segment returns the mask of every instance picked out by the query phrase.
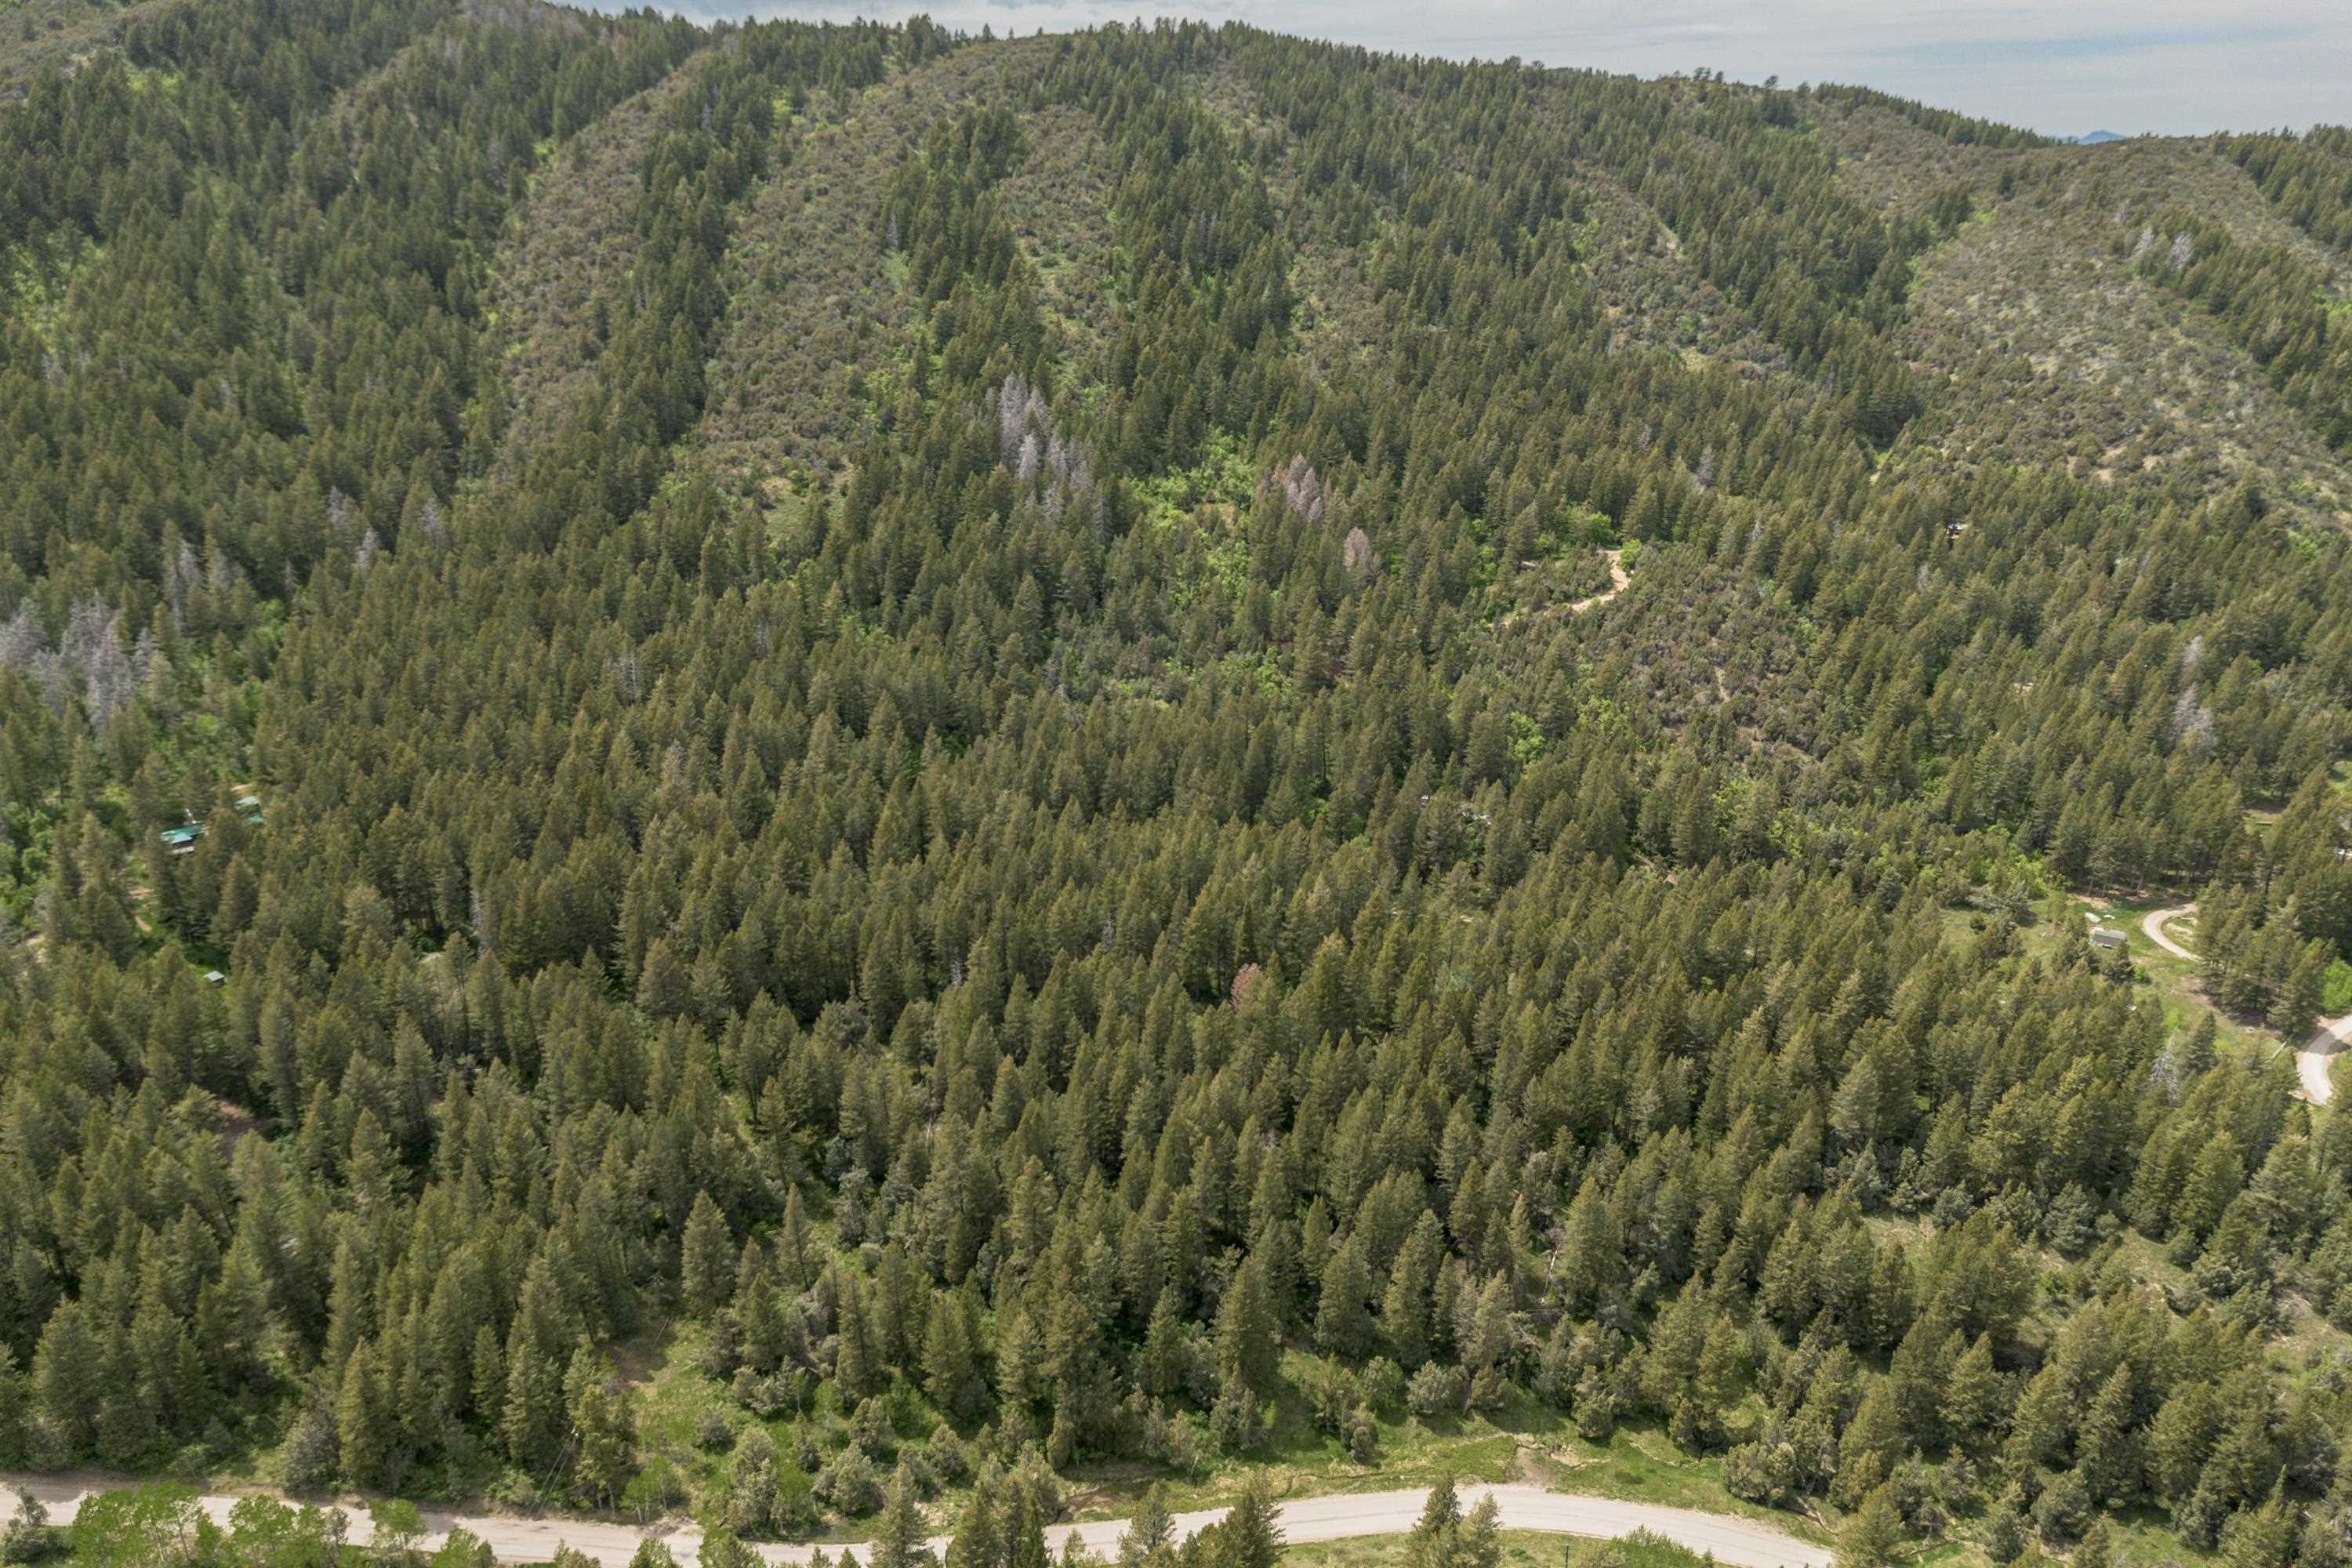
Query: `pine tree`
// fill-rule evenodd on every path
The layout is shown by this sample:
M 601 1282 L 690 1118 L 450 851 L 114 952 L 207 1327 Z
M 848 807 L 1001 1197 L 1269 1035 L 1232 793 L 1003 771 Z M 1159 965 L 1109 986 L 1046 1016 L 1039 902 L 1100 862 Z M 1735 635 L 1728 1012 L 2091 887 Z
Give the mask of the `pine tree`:
M 40 1418 L 54 1448 L 67 1457 L 86 1449 L 95 1436 L 93 1415 L 100 1395 L 104 1371 L 102 1348 L 88 1331 L 85 1314 L 77 1302 L 60 1304 L 44 1329 L 32 1363 L 31 1382 Z
M 1118 1544 L 1117 1562 L 1119 1568 L 1135 1568 L 1174 1542 L 1174 1522 L 1165 1505 L 1160 1487 L 1155 1483 L 1146 1489 L 1127 1529 L 1121 1534 Z
M 2223 1423 L 2216 1389 L 2204 1383 L 2190 1383 L 2179 1388 L 2158 1409 L 2148 1428 L 2145 1455 L 2147 1479 L 2159 1500 L 2175 1506 L 2186 1500 L 2197 1483 Z
M 714 1310 L 731 1294 L 735 1265 L 733 1247 L 725 1219 L 706 1191 L 698 1193 L 682 1236 L 680 1247 L 681 1295 L 689 1311 L 704 1316 Z
M 961 1293 L 943 1293 L 931 1296 L 924 1337 L 922 1364 L 925 1391 L 940 1408 L 958 1419 L 974 1416 L 984 1407 L 986 1394 L 979 1375 L 974 1315 L 969 1299 Z
M 1184 1327 L 1173 1286 L 1162 1288 L 1147 1325 L 1143 1345 L 1137 1363 L 1137 1381 L 1147 1394 L 1163 1396 L 1176 1392 L 1182 1384 L 1187 1360 Z
M 1454 1479 L 1449 1475 L 1441 1477 L 1432 1488 L 1405 1545 L 1406 1568 L 1449 1568 L 1454 1537 L 1463 1520 Z
M 1894 1402 L 1884 1383 L 1871 1386 L 1840 1439 L 1834 1495 L 1846 1506 L 1857 1509 L 1891 1478 L 1894 1466 L 1901 1457 L 1903 1436 Z
M 520 1321 L 507 1357 L 506 1395 L 499 1426 L 509 1457 L 519 1466 L 532 1469 L 549 1464 L 553 1458 L 563 1412 L 562 1369 L 529 1338 Z
M 1444 1257 L 1444 1240 L 1436 1216 L 1424 1211 L 1403 1245 L 1381 1297 L 1380 1327 L 1392 1357 L 1408 1372 L 1417 1369 L 1432 1352 L 1433 1287 Z
M 492 1326 L 485 1321 L 475 1331 L 470 1364 L 470 1394 L 474 1412 L 488 1417 L 500 1417 L 506 1406 L 507 1385 L 504 1351 Z
M 25 1462 L 26 1426 L 31 1406 L 26 1379 L 17 1372 L 14 1353 L 5 1344 L 0 1344 L 0 1465 L 19 1466 Z
M 601 1507 L 611 1505 L 635 1469 L 635 1440 L 630 1405 L 614 1386 L 610 1367 L 602 1356 L 584 1344 L 575 1352 L 565 1380 L 571 1430 L 572 1474 L 574 1492 Z
M 903 1458 L 892 1478 L 871 1553 L 871 1568 L 922 1568 L 935 1561 L 925 1542 L 924 1519 L 915 1480 Z
M 1317 1343 L 1323 1349 L 1350 1361 L 1360 1360 L 1371 1351 L 1373 1329 L 1369 1305 L 1373 1288 L 1370 1269 L 1360 1237 L 1351 1236 L 1331 1253 L 1321 1278 L 1315 1327 Z
M 2056 1458 L 2070 1440 L 2072 1429 L 2072 1396 L 2065 1369 L 2054 1362 L 2047 1363 L 2028 1384 L 2013 1413 L 2010 1436 L 2004 1449 L 2004 1460 L 2013 1476 L 2029 1476 L 2041 1466 Z
M 1049 1555 L 1044 1538 L 1045 1515 L 1033 1489 L 1020 1484 L 1017 1475 L 1008 1484 L 1013 1496 L 1005 1537 L 1003 1563 L 1006 1568 L 1048 1568 Z
M 2119 1363 L 2094 1398 L 2083 1418 L 2074 1439 L 2076 1467 L 2093 1505 L 2108 1506 L 2126 1499 L 2130 1480 L 2138 1471 L 2137 1457 L 2132 1443 L 2133 1379 L 2129 1363 Z
M 389 1413 L 376 1373 L 372 1346 L 361 1344 L 345 1364 L 335 1405 L 335 1425 L 342 1473 L 353 1485 L 376 1486 L 383 1476 L 390 1453 L 387 1426 Z
M 698 1568 L 760 1568 L 763 1559 L 724 1526 L 706 1530 L 698 1549 Z M 810 1568 L 825 1568 L 825 1554 L 820 1550 L 813 1553 Z
M 1622 1243 L 1608 1197 L 1596 1177 L 1589 1174 L 1580 1185 L 1565 1218 L 1559 1264 L 1559 1287 L 1567 1310 L 1580 1315 L 1590 1314 L 1619 1280 L 1624 1268 Z
M 866 1292 L 854 1278 L 845 1278 L 839 1295 L 835 1360 L 832 1373 L 845 1398 L 855 1402 L 878 1391 L 882 1375 L 868 1327 Z
M 1261 1479 L 1253 1478 L 1244 1487 L 1240 1498 L 1214 1527 L 1214 1542 L 1205 1554 L 1214 1568 L 1274 1568 L 1282 1551 L 1283 1536 L 1271 1499 Z
M 1234 1379 L 1254 1396 L 1262 1396 L 1274 1389 L 1278 1352 L 1275 1322 L 1261 1268 L 1253 1260 L 1245 1259 L 1234 1275 L 1219 1307 L 1214 1337 L 1221 1374 Z
M 1854 1512 L 1839 1536 L 1836 1555 L 1837 1568 L 1889 1568 L 1901 1560 L 1905 1533 L 1903 1520 L 1896 1503 L 1895 1483 L 1889 1481 L 1875 1487 Z
M 1941 1391 L 1941 1415 L 1946 1427 L 1964 1443 L 1987 1430 L 2001 1401 L 2000 1380 L 1992 1362 L 1989 1336 L 1980 1333 L 1953 1364 Z

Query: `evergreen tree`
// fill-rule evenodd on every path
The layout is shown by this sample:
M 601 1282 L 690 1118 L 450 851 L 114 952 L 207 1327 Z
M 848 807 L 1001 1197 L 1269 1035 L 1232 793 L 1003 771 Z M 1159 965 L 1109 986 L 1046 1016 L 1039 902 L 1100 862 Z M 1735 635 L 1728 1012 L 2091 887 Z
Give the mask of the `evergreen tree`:
M 1238 1268 L 1218 1309 L 1214 1339 L 1221 1376 L 1231 1378 L 1255 1396 L 1261 1396 L 1274 1388 L 1278 1353 L 1276 1323 L 1261 1268 L 1253 1258 Z
M 902 1459 L 891 1481 L 872 1551 L 872 1568 L 922 1568 L 934 1560 L 925 1542 L 926 1530 L 917 1486 L 906 1462 Z
M 610 1367 L 600 1355 L 585 1345 L 576 1352 L 564 1381 L 571 1429 L 569 1443 L 574 1491 L 600 1507 L 609 1507 L 635 1470 L 636 1459 L 633 1416 L 624 1395 L 615 1389 Z
M 1886 1482 L 1875 1487 L 1846 1523 L 1838 1539 L 1836 1560 L 1841 1568 L 1885 1568 L 1901 1560 L 1904 1537 L 1903 1520 L 1895 1500 L 1894 1482 Z
M 707 1192 L 698 1192 L 681 1239 L 681 1296 L 689 1310 L 699 1314 L 709 1314 L 731 1293 L 735 1258 L 726 1223 Z

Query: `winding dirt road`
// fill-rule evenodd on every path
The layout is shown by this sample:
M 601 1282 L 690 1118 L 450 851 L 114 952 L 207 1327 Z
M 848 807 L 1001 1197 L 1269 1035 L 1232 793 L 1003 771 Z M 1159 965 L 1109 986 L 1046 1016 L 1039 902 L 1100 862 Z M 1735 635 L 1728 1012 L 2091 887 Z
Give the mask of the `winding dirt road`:
M 1646 1529 L 1735 1568 L 1832 1568 L 1832 1552 L 1748 1519 L 1657 1505 L 1550 1492 L 1533 1485 L 1463 1486 L 1465 1509 L 1491 1494 L 1506 1529 L 1610 1539 Z M 697 1563 L 701 1532 L 681 1521 L 641 1530 L 628 1525 L 581 1520 L 540 1520 L 426 1511 L 425 1549 L 436 1549 L 452 1529 L 462 1528 L 487 1542 L 503 1563 L 545 1563 L 564 1544 L 608 1568 L 624 1568 L 643 1540 L 661 1539 L 684 1565 Z M 1428 1493 L 1416 1489 L 1318 1497 L 1282 1503 L 1277 1512 L 1286 1541 L 1296 1543 L 1404 1533 L 1415 1524 Z M 25 1485 L 48 1507 L 52 1524 L 68 1523 L 91 1485 L 77 1479 L 0 1477 L 0 1522 L 14 1516 L 16 1487 Z M 1108 1521 L 1051 1527 L 1045 1540 L 1056 1553 L 1072 1535 L 1098 1555 L 1110 1556 L 1127 1521 Z M 765 1562 L 782 1564 L 805 1563 L 814 1550 L 808 1545 L 766 1545 L 757 1548 Z M 1223 1510 L 1176 1515 L 1180 1539 L 1223 1517 Z M 209 1495 L 197 1500 L 205 1513 L 225 1524 L 236 1497 Z M 364 1510 L 353 1509 L 347 1540 L 363 1545 L 372 1534 Z M 868 1562 L 866 1547 L 851 1548 Z M 946 1536 L 931 1543 L 943 1552 Z
M 2313 1033 L 2296 1050 L 2296 1068 L 2303 1091 L 2315 1104 L 2326 1105 L 2335 1093 L 2330 1070 L 2334 1057 L 2352 1042 L 2352 1014 L 2336 1019 L 2321 1019 Z M 2197 910 L 2194 903 L 2150 911 L 2141 921 L 2144 934 L 2161 950 L 2183 960 L 2196 961 L 2199 956 L 2168 935 L 2164 927 L 2172 920 L 2191 918 Z
M 1605 550 L 1601 553 L 1607 558 L 1612 584 L 1609 590 L 1570 604 L 1566 609 L 1570 616 L 1578 615 L 1610 602 L 1624 591 L 1630 582 L 1630 575 L 1622 563 L 1623 551 L 1622 547 Z

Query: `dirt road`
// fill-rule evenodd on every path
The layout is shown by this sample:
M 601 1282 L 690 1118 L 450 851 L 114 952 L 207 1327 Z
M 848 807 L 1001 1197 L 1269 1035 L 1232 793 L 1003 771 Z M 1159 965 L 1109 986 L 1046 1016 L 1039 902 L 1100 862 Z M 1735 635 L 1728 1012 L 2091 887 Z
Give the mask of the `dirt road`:
M 2193 962 L 2198 957 L 2167 934 L 2165 927 L 2169 921 L 2192 917 L 2197 906 L 2191 904 L 2154 910 L 2142 919 L 2143 933 L 2161 950 L 2174 956 Z
M 1572 603 L 1567 606 L 1569 615 L 1577 615 L 1612 601 L 1626 588 L 1631 577 L 1622 563 L 1622 548 L 1615 548 L 1601 552 L 1608 561 L 1612 584 L 1609 590 Z
M 2328 1104 L 2334 1092 L 2330 1071 L 2335 1056 L 2352 1041 L 2352 1014 L 2331 1020 L 2322 1020 L 2309 1039 L 2298 1049 L 2296 1057 L 2298 1075 L 2305 1094 L 2316 1104 Z
M 2335 1056 L 2352 1042 L 2352 1014 L 2333 1019 L 2321 1019 L 2313 1033 L 2295 1051 L 2298 1079 L 2306 1097 L 2315 1104 L 2327 1105 L 2335 1093 L 2330 1072 Z M 2164 928 L 2172 920 L 2192 918 L 2197 909 L 2194 903 L 2151 911 L 2142 921 L 2143 932 L 2162 950 L 2183 960 L 2196 961 L 2198 956 L 2168 935 Z
M 1550 1492 L 1531 1485 L 1469 1486 L 1461 1489 L 1465 1509 L 1491 1493 L 1507 1529 L 1609 1539 L 1646 1529 L 1735 1568 L 1832 1568 L 1832 1552 L 1748 1519 L 1657 1505 Z M 645 1529 L 592 1521 L 457 1515 L 428 1510 L 426 1548 L 436 1548 L 452 1529 L 462 1527 L 487 1542 L 502 1562 L 545 1563 L 563 1544 L 610 1568 L 624 1568 L 644 1539 L 663 1539 L 683 1565 L 696 1563 L 701 1532 L 682 1521 Z M 1408 1532 L 1416 1521 L 1427 1493 L 1415 1489 L 1309 1498 L 1283 1503 L 1277 1511 L 1286 1539 L 1294 1543 Z M 0 1522 L 14 1516 L 16 1486 L 26 1485 L 48 1506 L 52 1523 L 67 1524 L 91 1487 L 84 1479 L 0 1477 Z M 1051 1527 L 1045 1538 L 1056 1553 L 1073 1534 L 1097 1554 L 1110 1555 L 1127 1521 L 1111 1520 Z M 781 1564 L 805 1563 L 814 1551 L 810 1546 L 768 1544 L 757 1548 L 764 1561 Z M 1177 1515 L 1178 1535 L 1186 1536 L 1223 1516 L 1221 1510 Z M 225 1523 L 236 1498 L 212 1494 L 197 1500 L 206 1514 Z M 371 1536 L 364 1510 L 354 1508 L 347 1540 L 363 1545 Z M 866 1561 L 866 1548 L 850 1548 Z M 931 1543 L 943 1552 L 945 1536 Z

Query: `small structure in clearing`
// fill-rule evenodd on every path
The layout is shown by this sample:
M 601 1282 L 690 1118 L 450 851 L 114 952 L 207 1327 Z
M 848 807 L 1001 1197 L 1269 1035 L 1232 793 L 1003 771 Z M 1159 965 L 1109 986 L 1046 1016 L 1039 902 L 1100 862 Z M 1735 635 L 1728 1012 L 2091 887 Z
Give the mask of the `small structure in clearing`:
M 193 853 L 196 841 L 204 836 L 203 825 L 192 819 L 160 832 L 158 837 L 175 856 Z M 247 793 L 239 795 L 234 803 L 246 823 L 252 826 L 259 826 L 264 819 L 257 795 Z

